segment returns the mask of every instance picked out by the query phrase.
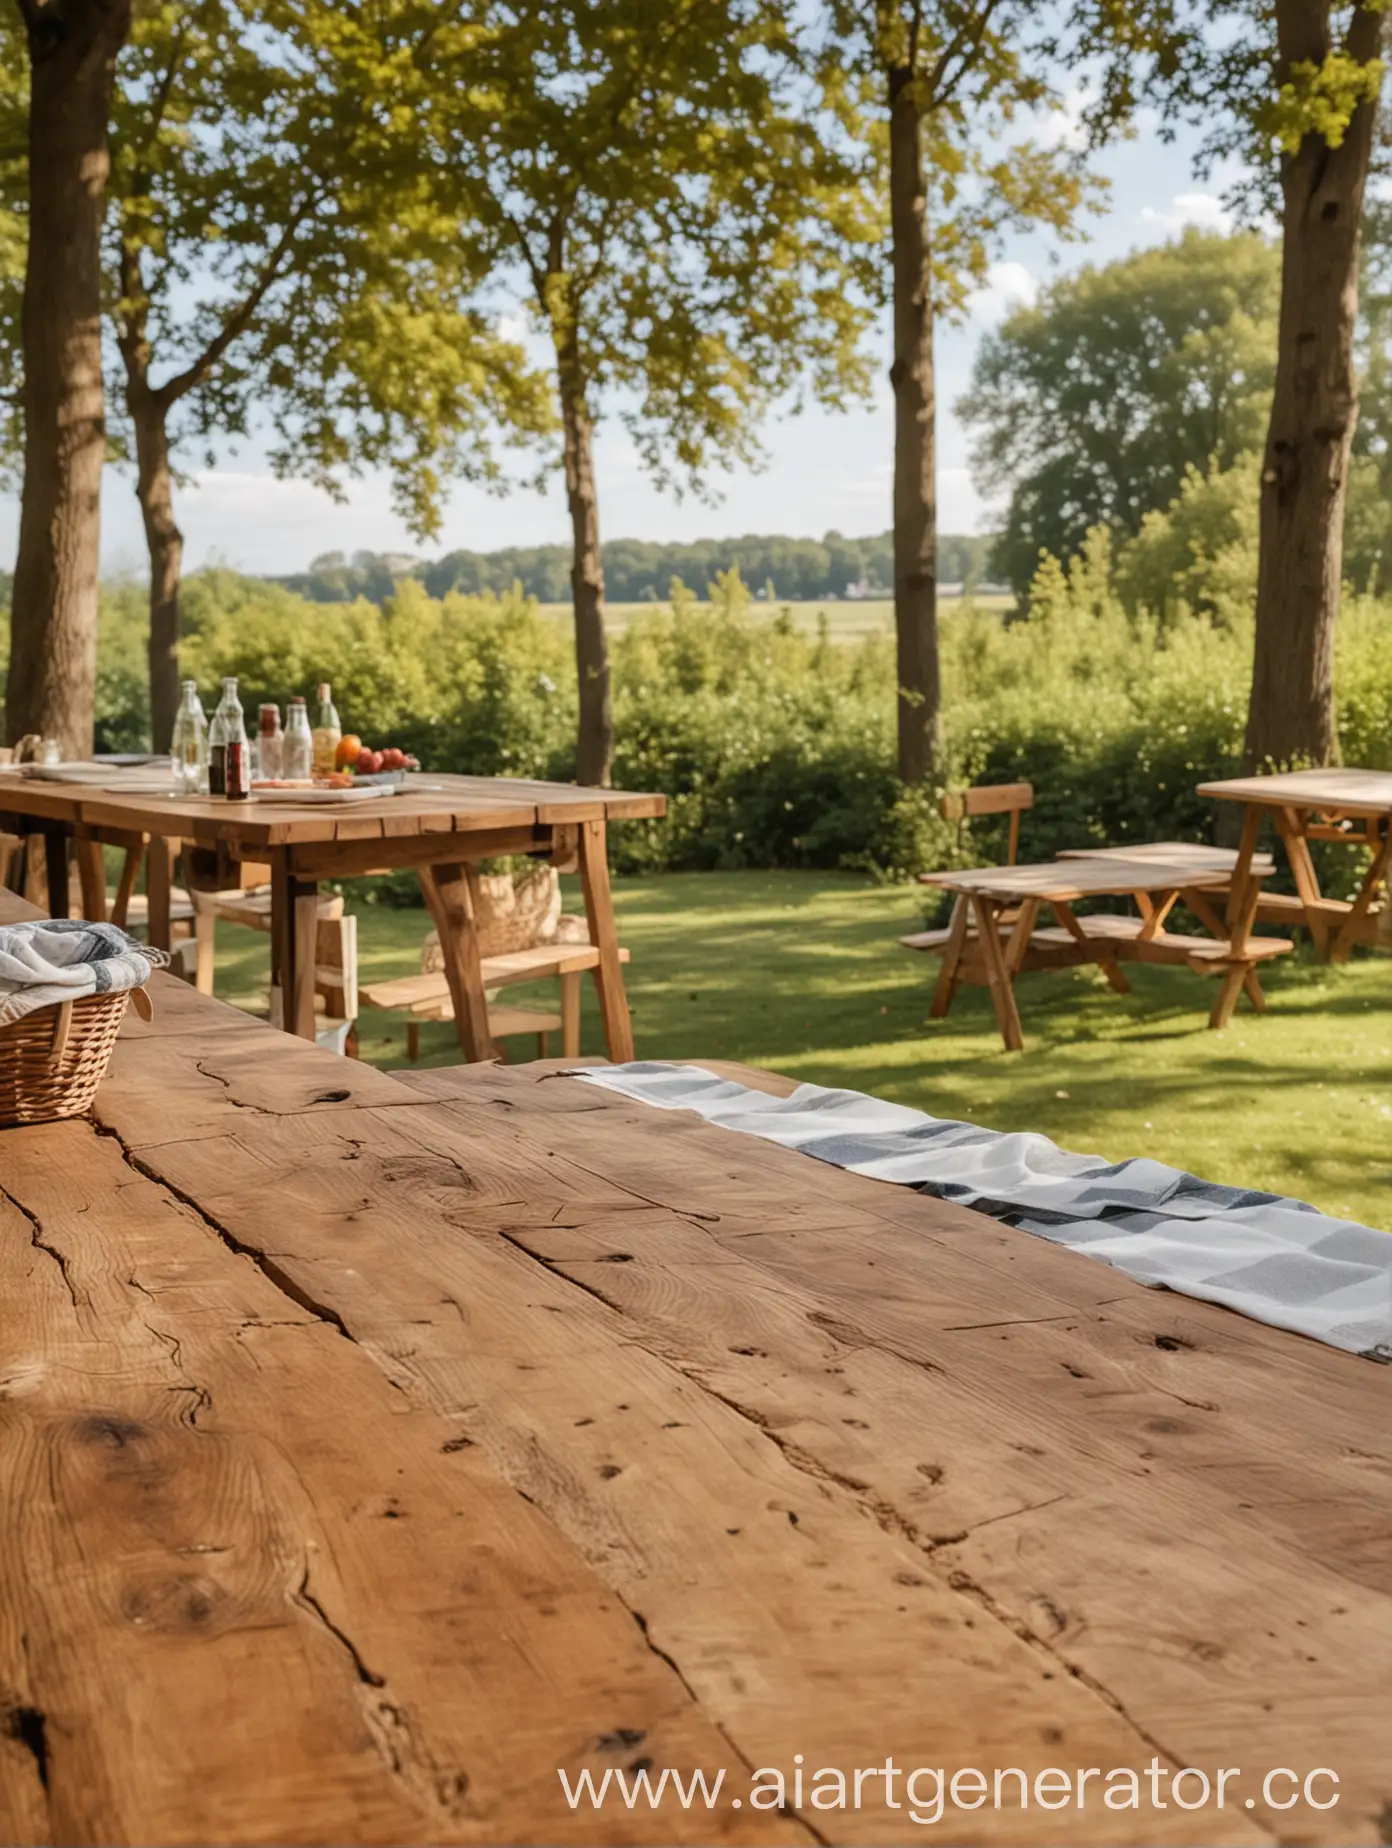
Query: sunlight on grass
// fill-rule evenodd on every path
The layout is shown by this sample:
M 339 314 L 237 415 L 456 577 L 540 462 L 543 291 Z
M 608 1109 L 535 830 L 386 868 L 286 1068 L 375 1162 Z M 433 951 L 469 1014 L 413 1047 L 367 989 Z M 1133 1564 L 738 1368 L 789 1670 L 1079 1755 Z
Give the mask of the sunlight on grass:
M 778 1069 L 800 1079 L 864 1090 L 939 1115 L 964 1117 L 1004 1130 L 1037 1130 L 1072 1149 L 1115 1159 L 1144 1154 L 1215 1180 L 1292 1194 L 1333 1213 L 1392 1230 L 1392 960 L 1359 955 L 1349 966 L 1331 970 L 1304 958 L 1263 973 L 1271 1010 L 1260 1019 L 1242 1007 L 1224 1034 L 1205 1030 L 1211 984 L 1185 970 L 1133 968 L 1131 997 L 1115 996 L 1087 969 L 1025 976 L 1018 990 L 1028 1050 L 1021 1056 L 1002 1052 L 985 992 L 963 989 L 947 1021 L 930 1022 L 926 1010 L 937 962 L 898 949 L 895 938 L 922 918 L 915 892 L 820 873 L 667 874 L 615 883 L 621 933 L 633 954 L 629 990 L 640 1057 L 720 1057 Z M 359 912 L 362 979 L 414 972 L 427 926 L 424 912 L 367 907 Z M 226 925 L 219 930 L 218 993 L 242 1006 L 264 1008 L 267 938 Z M 364 1058 L 387 1068 L 405 1061 L 404 1017 L 366 1012 L 359 1026 Z M 460 1056 L 451 1026 L 424 1027 L 422 1064 L 451 1064 Z M 603 1051 L 592 992 L 586 983 L 584 1048 Z M 510 991 L 509 1000 L 554 1004 L 545 987 Z

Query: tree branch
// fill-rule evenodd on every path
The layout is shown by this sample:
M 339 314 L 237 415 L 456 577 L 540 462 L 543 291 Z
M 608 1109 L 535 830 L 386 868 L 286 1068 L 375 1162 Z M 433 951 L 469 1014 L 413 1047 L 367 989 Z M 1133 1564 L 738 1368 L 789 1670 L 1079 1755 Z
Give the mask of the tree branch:
M 283 266 L 293 247 L 301 222 L 322 196 L 316 191 L 306 196 L 297 210 L 293 212 L 280 237 L 257 273 L 256 280 L 236 308 L 229 313 L 219 331 L 195 360 L 181 372 L 168 379 L 154 394 L 166 409 L 207 381 L 213 370 L 231 346 L 246 330 L 265 297 L 283 272 Z
M 1003 0 L 986 0 L 985 4 L 969 25 L 965 23 L 936 60 L 929 77 L 927 88 L 931 106 L 939 106 L 950 99 L 957 85 L 971 67 L 974 58 L 980 51 L 991 21 Z M 953 61 L 960 56 L 960 61 L 949 83 L 947 75 Z

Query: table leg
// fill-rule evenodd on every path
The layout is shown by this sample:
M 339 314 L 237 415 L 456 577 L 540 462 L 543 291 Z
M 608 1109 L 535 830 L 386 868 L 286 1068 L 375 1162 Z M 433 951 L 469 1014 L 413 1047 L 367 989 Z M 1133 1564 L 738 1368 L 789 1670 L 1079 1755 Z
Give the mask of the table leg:
M 105 870 L 101 843 L 89 836 L 78 834 L 74 840 L 74 852 L 78 867 L 84 919 L 94 922 L 104 922 L 107 916 Z
M 294 933 L 295 953 L 293 979 L 290 991 L 292 1028 L 297 1037 L 314 1040 L 316 1036 L 316 991 L 319 897 L 317 881 L 292 880 L 294 903 Z
M 1229 1023 L 1239 995 L 1243 989 L 1251 966 L 1245 962 L 1225 967 L 1221 980 L 1219 993 L 1210 1015 L 1209 1025 L 1211 1029 L 1222 1029 Z
M 606 826 L 602 820 L 580 824 L 578 851 L 591 942 L 599 953 L 599 962 L 594 972 L 609 1058 L 618 1064 L 634 1059 L 634 1043 L 619 954 L 618 934 L 613 911 L 607 855 Z
M 1301 901 L 1305 908 L 1305 922 L 1320 960 L 1329 960 L 1329 924 L 1321 910 L 1322 896 L 1304 832 L 1300 814 L 1293 809 L 1280 808 L 1274 811 L 1276 827 L 1285 848 Z
M 580 1057 L 581 1035 L 581 977 L 579 972 L 565 973 L 560 976 L 562 1027 L 562 1052 L 567 1059 Z
M 127 848 L 110 916 L 113 923 L 124 929 L 127 924 L 130 903 L 144 855 L 144 844 L 140 846 Z
M 1244 809 L 1241 837 L 1231 882 L 1226 910 L 1227 921 L 1230 925 L 1242 908 L 1251 874 L 1251 865 L 1259 840 L 1263 816 L 1262 806 L 1248 803 Z
M 1010 974 L 1003 959 L 999 933 L 998 906 L 996 902 L 980 895 L 973 895 L 972 902 L 977 924 L 983 962 L 1000 1032 L 1007 1051 L 1023 1051 L 1023 1037 Z
M 175 843 L 167 837 L 152 834 L 146 847 L 146 884 L 148 911 L 147 934 L 151 947 L 169 951 L 172 947 L 171 905 L 172 883 L 172 865 Z
M 950 925 L 950 935 L 946 943 L 929 1012 L 931 1018 L 944 1018 L 949 1011 L 958 986 L 958 977 L 970 916 L 970 901 L 966 895 L 959 895 L 955 902 Z
M 1338 963 L 1346 961 L 1367 917 L 1379 887 L 1388 881 L 1392 873 L 1392 824 L 1388 825 L 1387 836 L 1375 850 L 1372 861 L 1352 908 L 1335 933 L 1330 950 L 1331 961 Z
M 474 895 L 475 871 L 454 862 L 419 869 L 421 887 L 439 935 L 446 977 L 452 998 L 457 1036 L 468 1061 L 472 1063 L 498 1059 L 498 1052 L 489 1033 L 486 995 L 484 990 Z
M 48 914 L 55 919 L 68 919 L 71 914 L 68 868 L 68 835 L 61 827 L 51 827 L 44 830 L 44 855 L 47 890 Z
M 295 877 L 286 854 L 282 849 L 272 860 L 271 925 L 272 984 L 279 996 L 279 1025 L 287 1032 L 312 1042 L 316 1034 L 315 999 L 318 911 L 318 882 Z

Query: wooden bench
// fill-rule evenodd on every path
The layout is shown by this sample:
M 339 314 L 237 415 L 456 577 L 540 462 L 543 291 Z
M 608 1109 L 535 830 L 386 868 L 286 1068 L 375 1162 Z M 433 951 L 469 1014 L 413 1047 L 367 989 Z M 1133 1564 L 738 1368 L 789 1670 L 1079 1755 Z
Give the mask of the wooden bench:
M 514 1031 L 536 1032 L 539 1037 L 559 1026 L 562 1033 L 563 1056 L 576 1059 L 580 1052 L 580 977 L 599 966 L 599 951 L 589 943 L 540 944 L 481 959 L 483 985 L 486 992 L 545 979 L 559 979 L 561 995 L 560 1017 L 544 1016 L 549 1025 L 530 1024 Z M 413 1061 L 419 1057 L 421 1021 L 453 1020 L 453 1007 L 447 979 L 443 972 L 429 972 L 373 983 L 361 989 L 361 1005 L 407 1012 L 407 1057 Z M 519 1012 L 489 1008 L 489 1022 Z M 630 961 L 630 951 L 621 947 L 618 959 L 625 964 Z

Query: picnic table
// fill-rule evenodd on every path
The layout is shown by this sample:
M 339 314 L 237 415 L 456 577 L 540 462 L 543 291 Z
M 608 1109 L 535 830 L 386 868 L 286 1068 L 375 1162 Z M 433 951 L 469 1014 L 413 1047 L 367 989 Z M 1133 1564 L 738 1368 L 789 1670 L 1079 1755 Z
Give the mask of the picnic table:
M 477 863 L 496 856 L 529 854 L 578 859 L 592 943 L 599 953 L 595 976 L 609 1056 L 632 1058 L 633 1044 L 610 887 L 606 832 L 609 821 L 660 817 L 666 810 L 663 796 L 520 779 L 425 775 L 411 792 L 348 805 L 195 799 L 121 788 L 121 770 L 113 770 L 107 788 L 6 775 L 0 783 L 0 829 L 45 835 L 52 913 L 67 915 L 68 854 L 75 854 L 87 918 L 107 916 L 103 844 L 125 849 L 126 867 L 116 899 L 119 923 L 142 856 L 146 864 L 150 943 L 169 948 L 172 864 L 182 842 L 185 880 L 198 890 L 217 891 L 268 881 L 271 887 L 271 973 L 286 1030 L 308 1039 L 315 1035 L 315 958 L 319 882 L 414 868 L 441 940 L 459 1042 L 470 1061 L 493 1056 L 474 920 Z
M 1156 1843 L 1374 1842 L 1387 1795 L 1385 1694 L 1392 1643 L 1392 1476 L 1385 1369 L 1206 1304 L 1146 1289 L 1113 1269 L 967 1210 L 614 1096 L 536 1065 L 389 1074 L 342 1062 L 161 975 L 151 1024 L 130 1019 L 91 1121 L 0 1131 L 0 1839 L 7 1843 L 847 1842 Z M 933 1831 L 911 1818 L 906 1773 L 958 1769 L 1086 1767 L 1151 1776 L 1166 1807 L 1104 1808 L 1099 1775 L 1077 1805 L 956 1809 Z M 568 1803 L 559 1781 L 642 1769 L 726 1775 L 714 1805 Z M 853 1805 L 813 1807 L 813 1772 L 883 1766 Z M 1222 1767 L 1242 1767 L 1222 1810 L 1172 1801 L 1172 1775 L 1186 1767 L 1185 1803 Z M 786 1778 L 785 1809 L 755 1807 L 751 1773 L 768 1766 Z M 1306 1804 L 1299 1781 L 1321 1766 L 1338 1774 L 1336 1808 Z
M 1372 938 L 1375 928 L 1374 900 L 1392 873 L 1392 771 L 1328 768 L 1276 773 L 1207 782 L 1198 787 L 1198 794 L 1245 805 L 1238 861 L 1231 886 L 1229 916 L 1244 903 L 1243 887 L 1265 821 L 1271 820 L 1285 849 L 1297 889 L 1296 895 L 1263 892 L 1256 913 L 1257 921 L 1306 925 L 1319 954 L 1334 962 L 1345 961 L 1354 943 Z M 1310 840 L 1326 840 L 1367 846 L 1372 857 L 1357 895 L 1349 902 L 1324 896 L 1309 849 Z
M 1291 942 L 1251 935 L 1262 878 L 1261 863 L 1249 859 L 1242 911 L 1226 924 L 1205 894 L 1227 889 L 1234 878 L 1229 862 L 1215 850 L 1170 854 L 1179 844 L 1165 843 L 1139 850 L 1086 850 L 1050 863 L 936 872 L 921 875 L 921 881 L 958 894 L 946 938 L 935 932 L 903 938 L 905 945 L 941 950 L 942 960 L 931 1009 L 934 1018 L 946 1015 L 961 980 L 982 980 L 990 991 L 1005 1049 L 1022 1051 L 1024 1040 L 1013 986 L 1019 973 L 1095 962 L 1113 989 L 1125 993 L 1129 986 L 1119 964 L 1124 960 L 1183 965 L 1222 978 L 1209 1020 L 1214 1029 L 1226 1025 L 1243 990 L 1257 1009 L 1265 1006 L 1256 967 L 1266 958 L 1289 952 Z M 1079 901 L 1101 897 L 1129 897 L 1138 905 L 1139 917 L 1102 914 L 1079 917 L 1073 909 Z M 1166 919 L 1181 899 L 1213 935 L 1208 939 L 1165 930 Z M 1047 906 L 1055 925 L 1038 929 L 1039 912 Z

